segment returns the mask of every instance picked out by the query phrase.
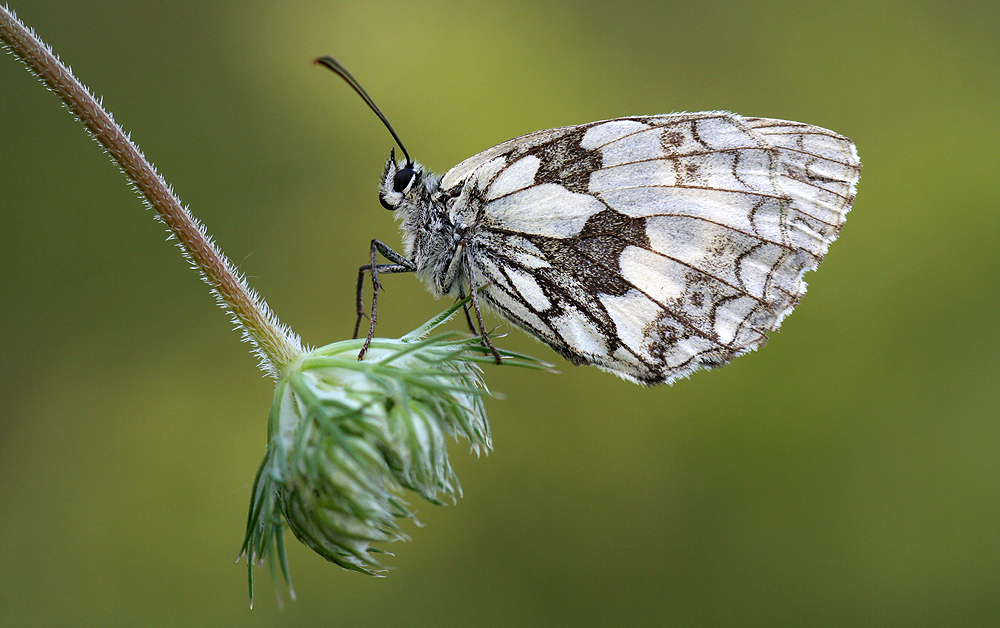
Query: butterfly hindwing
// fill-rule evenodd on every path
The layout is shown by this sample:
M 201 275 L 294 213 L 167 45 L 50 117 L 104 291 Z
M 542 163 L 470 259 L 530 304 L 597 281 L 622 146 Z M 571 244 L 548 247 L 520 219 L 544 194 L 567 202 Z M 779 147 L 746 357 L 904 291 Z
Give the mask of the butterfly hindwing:
M 463 243 L 469 250 L 466 280 L 484 288 L 485 301 L 507 319 L 547 343 L 576 364 L 590 363 L 641 384 L 669 382 L 702 367 L 717 366 L 761 345 L 805 293 L 804 272 L 815 269 L 839 231 L 852 201 L 860 167 L 853 144 L 835 133 L 810 125 L 714 112 L 617 119 L 537 132 L 484 151 L 450 170 L 440 182 L 443 194 L 454 198 L 447 213 L 454 224 L 466 226 Z

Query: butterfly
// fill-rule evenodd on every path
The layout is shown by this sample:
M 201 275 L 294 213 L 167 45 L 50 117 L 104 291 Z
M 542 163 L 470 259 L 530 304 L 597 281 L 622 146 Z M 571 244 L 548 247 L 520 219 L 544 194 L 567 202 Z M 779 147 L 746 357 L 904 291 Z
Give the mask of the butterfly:
M 359 270 L 356 333 L 365 312 L 361 294 L 366 271 L 371 274 L 374 290 L 368 340 L 374 335 L 379 273 L 413 272 L 435 296 L 469 297 L 484 342 L 500 361 L 483 325 L 481 311 L 484 305 L 577 365 L 590 364 L 642 385 L 670 383 L 699 369 L 717 367 L 763 345 L 805 294 L 804 273 L 816 269 L 838 234 L 854 199 L 861 166 L 854 143 L 835 132 L 808 124 L 715 111 L 626 117 L 534 132 L 508 141 L 468 158 L 441 176 L 431 174 L 409 156 L 392 127 L 357 81 L 331 56 L 315 61 L 337 72 L 361 95 L 390 131 L 405 156 L 397 162 L 393 150 L 380 178 L 379 201 L 399 219 L 403 236 L 402 255 L 377 239 L 371 242 L 371 262 Z M 466 309 L 470 329 L 477 331 Z M 390 263 L 377 263 L 379 253 Z

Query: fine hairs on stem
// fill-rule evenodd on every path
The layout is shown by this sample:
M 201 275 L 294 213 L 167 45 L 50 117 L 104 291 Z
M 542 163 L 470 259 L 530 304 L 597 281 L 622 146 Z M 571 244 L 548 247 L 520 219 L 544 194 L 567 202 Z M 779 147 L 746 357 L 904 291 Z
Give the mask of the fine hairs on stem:
M 64 105 L 81 121 L 128 178 L 131 185 L 167 227 L 186 257 L 211 289 L 219 304 L 231 314 L 234 324 L 242 330 L 243 339 L 251 344 L 263 371 L 276 380 L 285 368 L 304 352 L 300 339 L 286 326 L 282 324 L 259 295 L 251 288 L 234 266 L 216 246 L 201 223 L 195 219 L 127 134 L 114 120 L 112 116 L 36 34 L 17 19 L 8 7 L 0 5 L 0 37 L 6 48 L 63 101 Z

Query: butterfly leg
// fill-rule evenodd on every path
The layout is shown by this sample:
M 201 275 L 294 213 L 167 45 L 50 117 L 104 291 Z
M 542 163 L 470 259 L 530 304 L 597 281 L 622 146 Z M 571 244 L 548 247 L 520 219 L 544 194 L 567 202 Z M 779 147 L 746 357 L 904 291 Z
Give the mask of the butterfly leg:
M 357 317 L 353 337 L 357 339 L 361 321 L 365 314 L 363 295 L 364 273 L 370 271 L 372 280 L 373 292 L 369 331 L 358 357 L 359 360 L 363 358 L 374 336 L 377 314 L 377 299 L 381 287 L 378 277 L 378 273 L 396 273 L 415 272 L 415 265 L 404 256 L 394 251 L 379 240 L 371 240 L 370 257 L 371 263 L 359 268 L 356 295 Z M 380 253 L 392 262 L 391 264 L 377 264 L 377 256 Z
M 479 335 L 479 332 L 474 325 L 471 318 L 468 306 L 469 305 L 465 304 L 462 309 L 466 319 L 467 324 L 471 333 L 475 335 Z M 459 292 L 458 299 L 461 300 L 465 299 L 464 289 L 460 287 Z
M 469 271 L 470 277 L 470 293 L 472 306 L 475 313 L 479 328 L 479 332 L 486 347 L 490 349 L 498 365 L 502 364 L 501 356 L 491 341 L 486 331 L 482 317 L 478 297 L 478 289 L 471 282 L 471 255 L 468 247 L 463 240 L 463 245 L 466 267 Z M 469 320 L 470 328 L 473 323 Z M 466 314 L 468 320 L 468 311 Z

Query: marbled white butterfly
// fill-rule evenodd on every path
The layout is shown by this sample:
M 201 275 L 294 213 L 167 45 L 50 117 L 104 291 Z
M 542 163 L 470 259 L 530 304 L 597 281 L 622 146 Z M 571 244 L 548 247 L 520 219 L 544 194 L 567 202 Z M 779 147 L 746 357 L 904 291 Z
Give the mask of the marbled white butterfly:
M 831 131 L 807 124 L 716 111 L 628 117 L 539 131 L 508 141 L 465 160 L 440 177 L 412 161 L 392 127 L 357 82 L 336 60 L 325 56 L 316 61 L 338 73 L 361 95 L 390 131 L 406 157 L 398 163 L 392 153 L 381 176 L 380 203 L 400 220 L 405 251 L 401 255 L 376 239 L 371 242 L 371 263 L 360 269 L 358 281 L 358 325 L 364 313 L 361 295 L 364 273 L 370 271 L 375 286 L 369 340 L 374 332 L 379 273 L 414 272 L 434 295 L 470 296 L 482 338 L 500 361 L 482 326 L 480 302 L 548 345 L 574 364 L 591 364 L 638 384 L 669 383 L 700 368 L 717 367 L 764 344 L 767 332 L 777 329 L 805 293 L 804 273 L 816 269 L 839 232 L 854 198 L 861 165 L 853 142 Z M 392 263 L 377 264 L 377 252 Z

